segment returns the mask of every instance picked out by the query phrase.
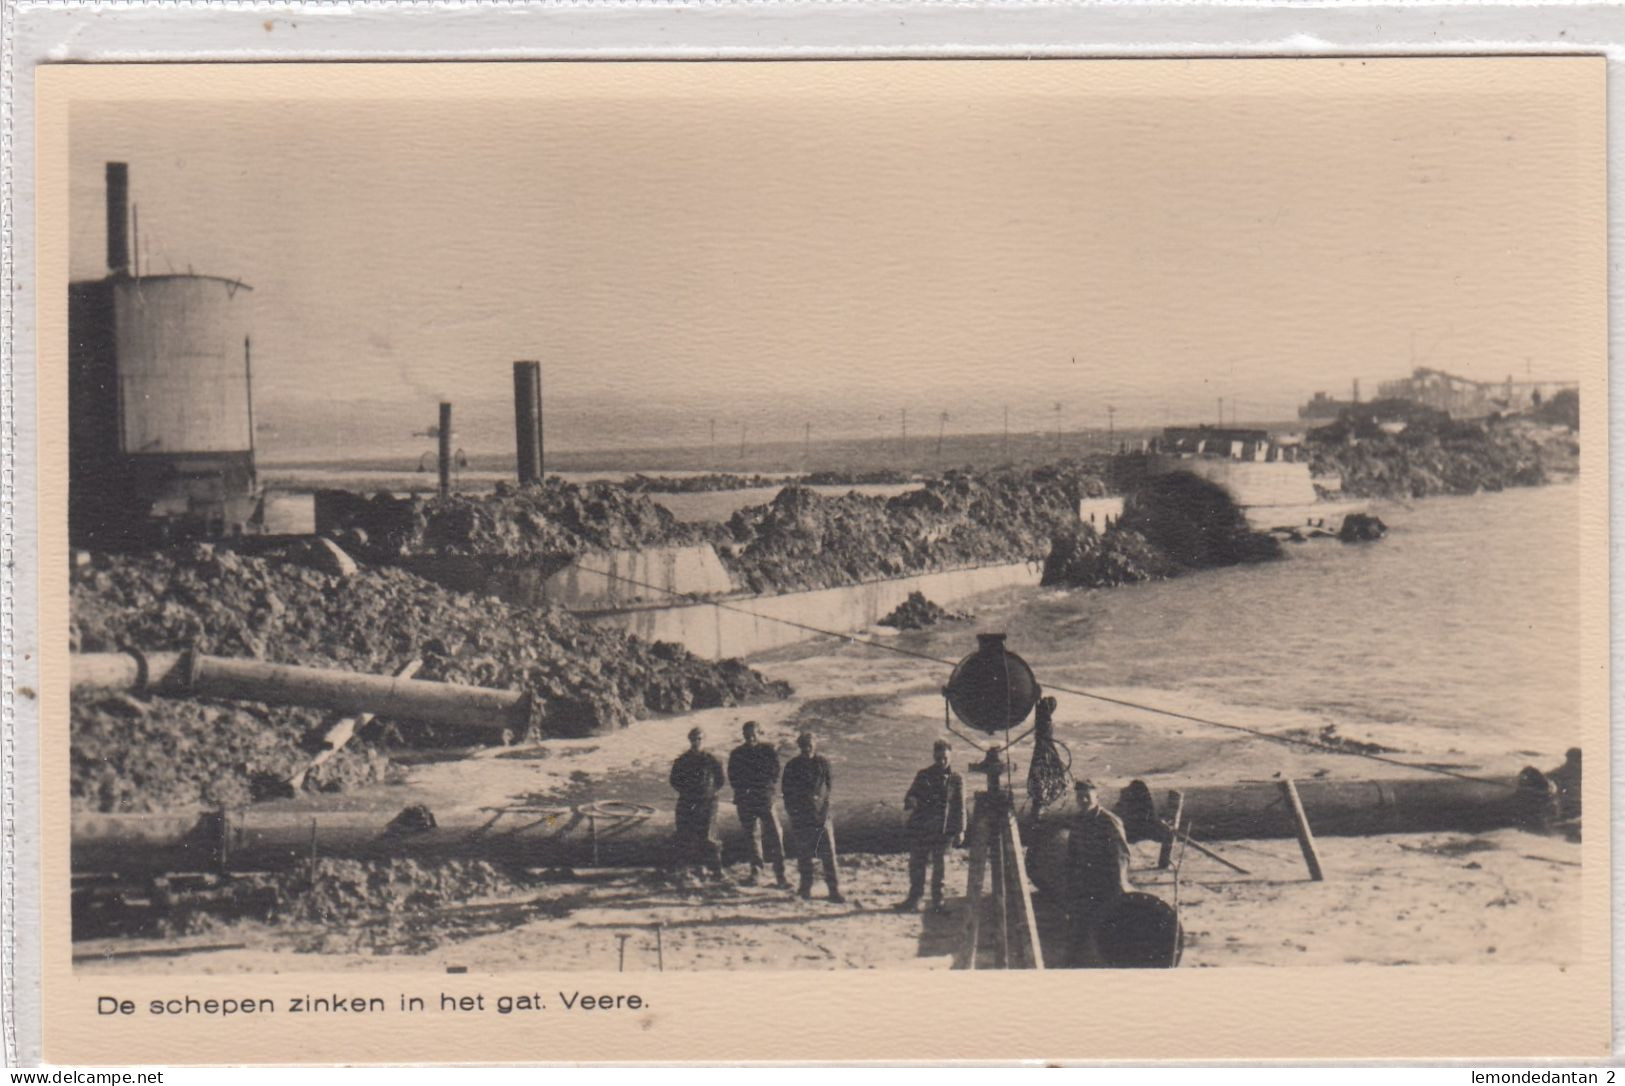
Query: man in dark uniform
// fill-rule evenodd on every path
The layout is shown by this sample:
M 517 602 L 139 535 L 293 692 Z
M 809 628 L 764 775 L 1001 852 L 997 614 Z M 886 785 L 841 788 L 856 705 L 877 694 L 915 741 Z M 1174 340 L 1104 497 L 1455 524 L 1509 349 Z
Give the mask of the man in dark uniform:
M 824 876 L 831 902 L 841 903 L 846 900 L 839 890 L 834 836 L 830 813 L 830 796 L 832 781 L 829 761 L 815 753 L 816 741 L 811 732 L 803 732 L 798 738 L 799 755 L 785 766 L 781 788 L 790 822 L 790 845 L 797 860 L 800 879 L 799 895 L 804 899 L 810 898 L 813 879 L 813 862 L 815 855 L 822 860 Z
M 743 743 L 734 749 L 729 758 L 727 777 L 733 789 L 737 813 L 750 845 L 750 873 L 747 884 L 755 885 L 762 872 L 765 859 L 773 864 L 777 886 L 787 889 L 781 829 L 774 810 L 775 788 L 780 776 L 779 758 L 773 747 L 760 742 L 757 722 L 749 721 L 742 726 Z
M 1093 944 L 1092 924 L 1102 909 L 1117 897 L 1132 890 L 1128 881 L 1129 849 L 1123 824 L 1115 814 L 1100 806 L 1095 783 L 1084 778 L 1075 783 L 1077 810 L 1070 821 L 1067 851 L 1067 898 L 1070 927 L 1069 964 L 1073 966 L 1093 965 L 1097 958 Z
M 675 843 L 678 863 L 690 867 L 706 866 L 718 880 L 723 877 L 720 842 L 716 834 L 716 823 L 719 805 L 718 793 L 725 782 L 724 768 L 715 756 L 703 750 L 703 732 L 697 726 L 688 733 L 690 748 L 673 762 L 669 782 L 677 793 Z
M 907 827 L 911 842 L 909 866 L 910 887 L 907 898 L 895 907 L 898 911 L 914 911 L 923 897 L 927 860 L 931 863 L 933 911 L 943 911 L 944 866 L 946 850 L 962 843 L 966 820 L 962 778 L 949 766 L 950 744 L 941 738 L 933 744 L 933 764 L 918 772 L 904 799 L 904 809 L 908 814 Z

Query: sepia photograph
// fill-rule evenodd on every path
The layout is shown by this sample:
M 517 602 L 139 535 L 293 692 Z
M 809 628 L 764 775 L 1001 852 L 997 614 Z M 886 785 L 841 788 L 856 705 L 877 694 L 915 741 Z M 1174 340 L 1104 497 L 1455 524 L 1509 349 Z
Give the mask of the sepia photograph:
M 107 987 L 136 978 L 323 973 L 312 998 L 351 998 L 338 976 L 966 971 L 1208 971 L 1469 968 L 1460 984 L 1509 966 L 1574 968 L 1589 960 L 1582 839 L 1582 754 L 1593 758 L 1592 817 L 1607 827 L 1607 700 L 1586 694 L 1601 656 L 1581 619 L 1588 560 L 1606 540 L 1602 61 L 1554 58 L 530 64 L 485 90 L 453 69 L 348 95 L 323 90 L 76 98 L 67 124 L 65 425 L 69 673 L 65 794 L 72 972 Z M 507 995 L 516 1015 L 572 995 Z

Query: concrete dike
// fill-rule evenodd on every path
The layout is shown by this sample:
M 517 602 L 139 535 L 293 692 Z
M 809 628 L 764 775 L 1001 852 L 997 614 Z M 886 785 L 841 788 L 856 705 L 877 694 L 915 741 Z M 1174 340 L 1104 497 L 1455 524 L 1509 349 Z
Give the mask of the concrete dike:
M 525 566 L 498 559 L 464 556 L 423 556 L 398 559 L 401 567 L 452 590 L 498 597 L 511 605 L 563 607 L 592 624 L 614 627 L 649 641 L 674 642 L 703 659 L 716 660 L 746 656 L 817 637 L 808 627 L 847 633 L 873 625 L 916 591 L 941 605 L 1010 586 L 1037 586 L 1042 576 L 1043 562 L 1015 562 L 920 573 L 831 588 L 762 595 L 741 592 L 710 544 L 703 545 L 590 551 L 564 563 Z
M 676 595 L 729 595 L 739 591 L 712 546 L 703 545 L 593 550 L 571 559 L 531 564 L 509 559 L 480 556 L 409 556 L 395 561 L 401 567 L 451 590 L 498 597 L 508 603 L 531 606 L 553 605 L 579 612 L 664 603 Z
M 943 605 L 997 589 L 1040 584 L 1044 564 L 1021 562 L 922 573 L 832 588 L 767 595 L 742 595 L 670 606 L 652 606 L 578 613 L 578 617 L 593 623 L 613 626 L 646 640 L 675 642 L 704 659 L 743 657 L 811 639 L 821 630 L 849 632 L 872 626 L 916 591 Z

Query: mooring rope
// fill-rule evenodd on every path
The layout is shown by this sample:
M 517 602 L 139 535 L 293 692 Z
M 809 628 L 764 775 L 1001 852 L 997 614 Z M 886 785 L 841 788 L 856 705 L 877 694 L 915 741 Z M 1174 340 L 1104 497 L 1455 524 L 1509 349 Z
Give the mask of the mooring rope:
M 1372 752 L 1347 749 L 1308 738 L 1277 734 L 1246 726 L 1181 712 L 1085 690 L 1050 684 L 1046 689 L 1125 708 L 1215 728 L 1246 734 L 1265 741 L 1307 748 L 1321 752 L 1361 758 L 1399 768 L 1516 790 L 1516 785 L 1503 780 L 1481 777 L 1438 766 L 1412 763 Z M 785 618 L 765 614 L 696 594 L 681 592 L 607 570 L 578 565 L 582 571 L 686 601 L 769 621 L 852 644 L 890 652 L 897 655 L 954 668 L 958 662 L 864 637 L 831 630 Z

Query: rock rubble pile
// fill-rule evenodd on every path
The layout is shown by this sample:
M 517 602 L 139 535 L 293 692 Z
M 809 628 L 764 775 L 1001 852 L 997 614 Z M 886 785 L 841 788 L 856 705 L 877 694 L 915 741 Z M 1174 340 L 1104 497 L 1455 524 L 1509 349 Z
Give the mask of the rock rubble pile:
M 788 684 L 771 682 L 738 661 L 707 662 L 672 644 L 644 642 L 616 631 L 587 625 L 560 611 L 506 605 L 494 599 L 452 593 L 399 569 L 365 567 L 347 577 L 334 576 L 304 564 L 305 548 L 258 558 L 200 543 L 191 547 L 136 555 L 100 555 L 74 575 L 71 644 L 76 651 L 180 650 L 387 674 L 414 657 L 423 660 L 418 678 L 528 691 L 540 700 L 547 734 L 582 735 L 617 727 L 639 717 L 788 696 Z M 246 802 L 290 777 L 309 759 L 311 736 L 325 730 L 326 716 L 313 710 L 112 695 L 76 698 L 73 707 L 73 796 L 77 804 L 103 810 L 136 810 L 178 805 Z M 334 788 L 380 776 L 384 763 L 358 749 L 327 762 L 305 787 Z M 379 721 L 381 735 L 410 745 L 448 745 L 468 740 L 454 731 L 415 723 Z
M 972 617 L 963 613 L 950 611 L 929 600 L 921 592 L 911 592 L 907 599 L 886 616 L 880 619 L 878 624 L 903 630 L 917 630 L 945 621 L 964 621 Z
M 850 494 L 828 498 L 802 486 L 784 488 L 769 504 L 740 510 L 726 525 L 729 539 L 718 551 L 740 584 L 756 592 L 825 588 L 908 573 L 980 564 L 1044 559 L 1053 537 L 1076 522 L 1078 500 L 1107 492 L 1103 478 L 1074 461 L 1029 471 L 978 472 L 953 471 L 917 490 L 887 498 Z
M 1444 494 L 1465 494 L 1544 484 L 1555 476 L 1571 475 L 1578 469 L 1578 437 L 1566 426 L 1525 419 L 1452 420 L 1447 414 L 1400 401 L 1382 401 L 1346 412 L 1336 423 L 1309 431 L 1308 440 L 1315 475 L 1341 475 L 1344 496 L 1408 499 Z
M 1177 472 L 1149 479 L 1126 499 L 1122 517 L 1099 533 L 1089 524 L 1057 536 L 1044 565 L 1044 586 L 1103 587 L 1161 579 L 1196 570 L 1268 560 L 1282 556 L 1279 541 L 1267 534 L 1250 531 L 1243 512 L 1220 486 L 1187 473 Z

